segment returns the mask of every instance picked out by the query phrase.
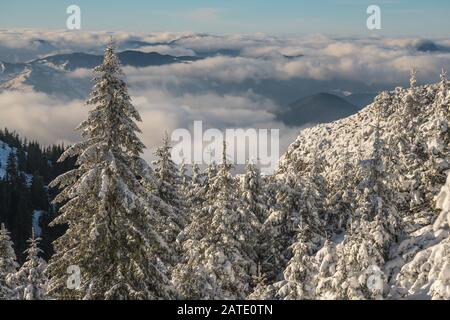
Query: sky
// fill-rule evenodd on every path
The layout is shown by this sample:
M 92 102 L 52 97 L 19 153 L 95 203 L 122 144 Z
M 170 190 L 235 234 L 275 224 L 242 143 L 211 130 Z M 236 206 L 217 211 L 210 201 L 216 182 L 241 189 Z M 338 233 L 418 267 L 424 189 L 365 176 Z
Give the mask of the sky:
M 47 0 L 43 1 L 19 0 L 0 0 L 0 29 L 32 28 L 37 29 L 64 29 L 68 15 L 65 9 L 70 5 L 76 4 L 81 8 L 82 30 L 94 30 L 142 32 L 159 32 L 163 31 L 182 32 L 204 32 L 221 34 L 240 33 L 306 34 L 353 35 L 372 35 L 377 33 L 390 36 L 403 36 L 446 37 L 450 29 L 450 0 L 319 0 L 170 0 L 129 0 L 125 1 L 107 0 Z M 374 4 L 381 8 L 382 30 L 370 31 L 366 28 L 367 7 Z

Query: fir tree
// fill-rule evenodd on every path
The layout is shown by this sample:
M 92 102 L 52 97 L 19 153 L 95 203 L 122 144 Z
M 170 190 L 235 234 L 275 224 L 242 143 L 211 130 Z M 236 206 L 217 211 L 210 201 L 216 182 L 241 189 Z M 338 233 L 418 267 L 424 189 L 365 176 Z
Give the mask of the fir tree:
M 317 299 L 322 299 L 333 300 L 337 298 L 333 282 L 333 277 L 336 273 L 337 263 L 339 258 L 337 254 L 336 246 L 331 240 L 327 239 L 323 247 L 316 254 L 314 258 L 317 268 L 317 285 L 315 289 L 315 295 Z
M 205 173 L 201 172 L 200 168 L 198 164 L 194 164 L 192 168 L 192 177 L 189 181 L 188 189 L 186 193 L 187 203 L 191 213 L 195 211 L 203 203 L 204 199 L 205 187 L 204 189 L 205 183 Z
M 268 283 L 273 283 L 283 280 L 283 275 L 282 273 L 291 257 L 290 247 L 293 243 L 295 239 L 296 229 L 300 222 L 300 215 L 299 211 L 301 198 L 299 187 L 300 180 L 296 179 L 292 174 L 288 174 L 283 180 L 278 182 L 278 187 L 276 195 L 276 202 L 275 206 L 271 208 L 268 217 L 262 226 L 261 239 L 262 246 L 261 251 L 263 253 L 262 262 L 262 267 L 263 273 L 267 278 Z
M 387 293 L 386 279 L 383 273 L 377 271 L 382 269 L 388 256 L 391 245 L 400 239 L 403 232 L 401 222 L 392 200 L 393 195 L 390 189 L 386 187 L 386 177 L 383 160 L 384 144 L 380 137 L 380 127 L 378 121 L 373 130 L 373 146 L 372 157 L 367 160 L 362 160 L 360 165 L 362 178 L 356 200 L 358 207 L 352 220 L 350 235 L 344 244 L 342 259 L 338 264 L 339 273 L 336 277 L 336 282 L 343 281 L 341 287 L 347 288 L 341 298 L 347 299 L 378 299 Z M 372 286 L 368 285 L 368 280 L 376 276 L 377 282 Z
M 424 248 L 419 248 L 413 259 L 404 265 L 395 280 L 395 285 L 391 293 L 391 297 L 396 298 L 406 298 L 416 295 L 420 297 L 428 296 L 430 298 L 436 300 L 446 300 L 450 299 L 450 236 L 449 232 L 450 226 L 450 175 L 446 183 L 436 198 L 437 208 L 441 209 L 441 213 L 435 221 L 432 227 L 433 235 L 442 238 Z
M 295 242 L 300 226 L 304 224 L 311 236 L 309 240 L 313 244 L 311 254 L 318 250 L 321 244 L 324 240 L 325 230 L 321 216 L 321 205 L 323 198 L 319 190 L 324 190 L 323 180 L 320 173 L 320 163 L 315 152 L 309 163 L 301 161 L 301 170 L 306 171 L 303 176 L 296 176 L 290 173 L 286 174 L 280 182 L 277 194 L 277 203 L 263 226 L 263 237 L 265 244 L 263 251 L 266 255 L 263 266 L 269 281 L 275 282 L 286 280 L 284 276 L 280 271 L 284 270 L 293 256 L 292 251 L 293 247 L 301 247 L 298 243 L 295 246 L 291 247 Z M 298 239 L 305 239 L 301 237 Z
M 277 296 L 282 299 L 287 300 L 299 300 L 314 299 L 317 283 L 316 279 L 317 269 L 313 256 L 316 250 L 315 245 L 311 240 L 316 236 L 311 231 L 309 225 L 301 223 L 296 241 L 292 246 L 293 255 L 284 272 L 284 276 L 285 280 L 274 285 L 277 289 Z
M 52 187 L 58 186 L 64 190 L 55 198 L 55 203 L 65 203 L 60 210 L 60 215 L 54 220 L 53 225 L 67 224 L 69 227 L 66 233 L 54 243 L 56 252 L 50 261 L 48 271 L 50 277 L 49 292 L 53 297 L 60 299 L 149 299 L 174 298 L 174 292 L 167 275 L 163 262 L 168 260 L 171 253 L 163 237 L 158 231 L 161 223 L 161 210 L 165 210 L 167 206 L 156 194 L 147 192 L 145 185 L 155 183 L 153 173 L 140 157 L 144 147 L 137 135 L 139 131 L 135 121 L 141 121 L 139 114 L 132 104 L 112 42 L 106 49 L 103 64 L 95 69 L 95 84 L 87 105 L 92 106 L 87 119 L 79 126 L 85 140 L 70 147 L 61 157 L 60 161 L 73 156 L 77 157 L 77 168 L 62 175 L 53 181 Z M 68 266 L 77 265 L 81 271 L 81 283 L 80 290 L 72 290 L 66 287 Z
M 230 167 L 226 159 L 226 148 L 224 142 L 224 153 L 223 162 L 219 167 L 217 175 L 210 180 L 205 202 L 202 209 L 194 214 L 193 219 L 187 230 L 188 239 L 184 243 L 184 253 L 183 260 L 175 269 L 173 276 L 174 283 L 184 297 L 188 299 L 245 299 L 250 292 L 250 284 L 252 276 L 256 274 L 256 267 L 250 246 L 254 231 L 253 227 L 256 221 L 256 217 L 252 213 L 239 211 L 239 200 L 235 194 L 236 187 L 235 182 L 230 173 Z
M 263 251 L 264 249 L 264 236 L 262 233 L 262 226 L 265 222 L 268 209 L 265 199 L 260 170 L 255 164 L 249 163 L 246 167 L 246 173 L 243 178 L 241 187 L 242 197 L 242 211 L 252 215 L 257 218 L 257 224 L 253 226 L 255 233 L 252 239 L 248 239 L 251 241 L 250 246 L 256 255 L 256 262 L 258 266 L 258 273 L 254 280 L 254 286 L 256 287 L 266 281 L 265 276 L 263 273 L 262 267 L 265 255 Z
M 16 289 L 19 299 L 24 300 L 42 300 L 46 299 L 47 281 L 46 271 L 47 263 L 39 256 L 43 253 L 39 246 L 40 238 L 34 238 L 34 231 L 32 237 L 28 241 L 29 247 L 25 252 L 27 257 L 25 262 L 19 270 L 13 277 L 17 286 Z
M 262 224 L 266 221 L 267 207 L 266 203 L 264 200 L 263 188 L 260 170 L 255 164 L 249 163 L 246 167 L 246 172 L 243 179 L 241 190 L 242 190 L 243 198 L 244 210 L 250 212 L 257 217 L 260 223 Z
M 185 224 L 189 223 L 190 219 L 190 210 L 189 201 L 188 201 L 191 183 L 192 178 L 188 173 L 188 166 L 184 158 L 183 160 L 179 167 L 180 186 L 179 191 L 181 199 L 182 207 L 184 208 L 186 221 Z
M 155 167 L 155 174 L 158 194 L 162 200 L 171 206 L 172 210 L 170 215 L 164 218 L 166 219 L 164 228 L 166 228 L 167 240 L 168 244 L 173 244 L 181 231 L 185 226 L 187 221 L 186 204 L 182 195 L 182 181 L 177 168 L 176 164 L 172 161 L 170 141 L 167 132 L 164 137 L 162 146 L 157 149 L 155 155 L 158 158 L 153 163 Z
M 11 240 L 10 235 L 6 228 L 4 224 L 1 224 L 0 235 L 0 300 L 8 300 L 13 299 L 17 297 L 14 288 L 11 284 L 10 278 L 17 270 L 18 266 L 16 257 L 15 253 L 13 249 L 13 244 Z
M 325 227 L 321 218 L 321 209 L 323 206 L 322 198 L 319 190 L 325 190 L 324 182 L 321 175 L 322 167 L 322 163 L 319 158 L 317 150 L 312 153 L 312 158 L 306 165 L 306 174 L 301 185 L 299 197 L 296 207 L 299 220 L 294 244 L 290 248 L 293 254 L 284 272 L 284 280 L 274 285 L 278 288 L 277 296 L 283 299 L 313 299 L 315 294 L 317 267 L 314 256 L 324 241 L 325 235 L 324 231 Z

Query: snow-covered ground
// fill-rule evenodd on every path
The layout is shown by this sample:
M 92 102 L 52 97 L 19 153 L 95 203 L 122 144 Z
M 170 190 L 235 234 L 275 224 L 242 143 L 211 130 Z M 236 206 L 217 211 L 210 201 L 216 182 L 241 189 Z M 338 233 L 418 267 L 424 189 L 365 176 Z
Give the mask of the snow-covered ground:
M 44 211 L 40 210 L 36 210 L 33 212 L 32 225 L 33 229 L 36 237 L 40 237 L 42 234 L 42 229 L 39 223 L 41 218 L 44 214 Z
M 10 147 L 10 146 L 5 143 L 1 141 L 0 142 L 0 179 L 3 179 L 6 173 L 6 170 L 7 160 L 10 154 L 13 152 L 15 153 L 15 149 Z
M 320 196 L 331 203 L 336 199 L 347 201 L 351 204 L 356 202 L 354 197 L 349 195 L 357 195 L 360 190 L 360 181 L 357 176 L 361 171 L 361 164 L 372 159 L 377 136 L 382 146 L 378 154 L 383 161 L 382 170 L 387 177 L 382 184 L 393 194 L 392 199 L 404 229 L 390 248 L 390 254 L 382 265 L 390 288 L 389 297 L 394 298 L 419 299 L 444 299 L 450 295 L 450 245 L 450 220 L 445 223 L 445 218 L 438 218 L 440 209 L 444 209 L 441 217 L 450 211 L 450 196 L 442 201 L 442 194 L 449 194 L 450 183 L 439 193 L 445 182 L 446 173 L 450 166 L 448 139 L 450 129 L 448 110 L 450 99 L 449 84 L 443 75 L 441 83 L 417 87 L 413 77 L 411 88 L 397 88 L 393 91 L 380 93 L 375 102 L 353 116 L 332 123 L 320 125 L 302 130 L 297 139 L 281 159 L 276 176 L 281 182 L 289 176 L 304 177 L 310 175 L 314 166 L 308 165 L 317 162 L 321 164 L 320 174 L 328 183 L 328 190 Z M 345 242 L 332 230 L 331 244 L 338 250 Z M 337 212 L 342 215 L 345 211 L 340 212 L 332 206 L 329 212 Z

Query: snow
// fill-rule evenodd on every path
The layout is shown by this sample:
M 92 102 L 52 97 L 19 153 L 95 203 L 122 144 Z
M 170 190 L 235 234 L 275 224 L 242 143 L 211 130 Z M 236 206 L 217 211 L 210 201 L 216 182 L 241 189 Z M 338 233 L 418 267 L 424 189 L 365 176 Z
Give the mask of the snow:
M 341 221 L 344 216 L 341 204 L 347 202 L 350 217 L 343 233 L 339 233 L 340 222 L 336 231 L 330 226 L 329 238 L 343 256 L 338 261 L 343 263 L 342 270 L 346 269 L 346 256 L 353 254 L 354 250 L 364 253 L 355 260 L 359 262 L 348 271 L 358 270 L 361 265 L 376 262 L 384 271 L 391 287 L 391 297 L 423 298 L 444 299 L 449 292 L 449 250 L 448 245 L 450 234 L 450 179 L 434 201 L 445 180 L 445 171 L 449 169 L 450 151 L 448 143 L 449 94 L 445 94 L 449 83 L 444 79 L 441 83 L 417 87 L 416 73 L 412 72 L 410 89 L 396 88 L 393 92 L 382 92 L 374 102 L 355 115 L 332 123 L 320 125 L 302 130 L 297 139 L 281 159 L 275 177 L 279 181 L 284 181 L 290 175 L 297 179 L 311 175 L 313 170 L 304 164 L 312 163 L 318 152 L 324 160 L 323 169 L 319 172 L 328 183 L 329 190 L 321 196 L 338 205 L 329 215 L 339 215 L 332 222 Z M 361 231 L 363 224 L 355 223 L 359 215 L 365 212 L 364 202 L 370 202 L 378 198 L 378 208 L 382 208 L 390 199 L 395 209 L 397 222 L 393 226 L 385 225 L 386 229 L 369 229 L 364 231 L 359 238 L 352 235 Z M 391 199 L 379 193 L 379 187 L 371 189 L 372 181 L 361 174 L 373 167 L 373 160 L 378 151 L 382 166 L 376 165 L 378 174 L 385 174 L 382 190 L 392 190 Z M 361 298 L 356 280 L 357 272 L 354 277 L 347 275 L 347 281 L 342 284 L 355 291 L 346 293 L 355 298 Z M 386 243 L 390 249 L 390 256 L 374 255 L 377 246 Z M 372 238 L 361 251 L 362 238 Z M 382 142 L 381 149 L 377 151 L 376 139 Z M 356 226 L 348 233 L 348 224 Z M 322 296 L 331 295 L 327 292 L 321 292 Z M 276 217 L 272 211 L 272 220 Z M 373 190 L 377 193 L 371 197 Z M 360 194 L 367 195 L 361 199 Z M 403 230 L 397 229 L 400 224 Z
M 6 172 L 7 160 L 10 154 L 16 152 L 15 148 L 12 148 L 4 142 L 0 141 L 0 179 L 4 179 Z
M 137 136 L 134 120 L 140 119 L 129 99 L 126 85 L 120 78 L 120 67 L 112 45 L 107 48 L 104 64 L 96 69 L 96 84 L 88 104 L 95 109 L 80 127 L 89 139 L 71 147 L 67 154 L 79 155 L 79 167 L 57 179 L 55 184 L 65 188 L 56 202 L 69 201 L 61 208 L 57 223 L 69 223 L 69 232 L 57 242 L 59 251 L 50 265 L 50 271 L 64 270 L 67 254 L 84 264 L 86 284 L 90 289 L 79 294 L 85 299 L 132 298 L 173 298 L 178 294 L 187 299 L 242 299 L 259 296 L 253 292 L 254 279 L 259 278 L 256 289 L 262 297 L 282 299 L 313 299 L 327 297 L 338 299 L 375 299 L 394 298 L 450 299 L 450 177 L 444 182 L 450 162 L 448 136 L 450 113 L 446 83 L 417 87 L 416 72 L 412 72 L 410 88 L 381 93 L 371 105 L 349 118 L 303 130 L 284 156 L 275 175 L 261 180 L 260 173 L 249 166 L 245 175 L 231 177 L 224 144 L 223 164 L 210 166 L 192 185 L 197 199 L 184 204 L 185 189 L 181 188 L 180 172 L 170 157 L 170 145 L 167 135 L 162 147 L 157 149 L 154 173 L 140 166 L 142 162 L 124 154 L 140 156 L 144 148 Z M 115 271 L 124 283 L 118 284 L 113 277 L 100 287 L 96 281 L 111 265 L 110 259 L 97 254 L 96 250 L 110 250 L 108 243 L 124 241 L 131 245 L 114 247 L 118 266 Z M 66 273 L 51 278 L 51 285 L 61 292 L 65 291 Z M 8 155 L 16 151 L 3 144 L 0 149 L 0 162 L 4 171 Z M 44 211 L 35 210 L 32 221 L 36 237 L 43 233 L 38 223 Z M 90 238 L 74 247 L 82 234 L 91 234 Z M 115 148 L 103 141 L 104 136 L 114 138 Z M 136 271 L 122 274 L 131 264 Z M 122 125 L 112 128 L 111 118 Z
M 35 236 L 37 237 L 41 237 L 42 233 L 42 229 L 39 223 L 41 218 L 44 214 L 44 211 L 40 210 L 36 210 L 33 212 L 32 219 L 32 227 L 34 231 Z

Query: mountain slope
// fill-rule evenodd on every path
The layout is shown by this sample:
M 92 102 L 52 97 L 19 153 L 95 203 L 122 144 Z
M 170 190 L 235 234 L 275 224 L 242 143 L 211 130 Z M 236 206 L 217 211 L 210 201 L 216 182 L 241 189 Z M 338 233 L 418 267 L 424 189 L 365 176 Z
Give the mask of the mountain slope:
M 26 91 L 34 89 L 39 92 L 58 95 L 76 99 L 85 97 L 89 91 L 90 85 L 89 79 L 73 77 L 70 76 L 70 72 L 80 68 L 91 69 L 101 64 L 103 57 L 95 55 L 83 53 L 72 53 L 70 54 L 63 54 L 53 55 L 26 63 L 4 63 L 0 62 L 0 91 L 5 90 L 13 90 Z M 127 66 L 137 67 L 158 66 L 177 63 L 186 63 L 199 59 L 194 57 L 177 57 L 155 53 L 147 53 L 129 50 L 119 53 L 122 65 Z
M 133 50 L 128 50 L 117 54 L 123 66 L 142 67 L 153 66 L 157 66 L 175 63 L 186 62 L 198 60 L 196 57 L 183 57 L 185 56 L 176 57 L 168 55 L 164 55 L 154 52 L 147 53 Z M 31 64 L 52 64 L 68 71 L 72 71 L 79 68 L 84 68 L 91 69 L 99 65 L 103 60 L 103 56 L 99 55 L 95 55 L 78 52 L 79 53 L 63 54 L 53 55 L 31 62 Z
M 327 93 L 320 93 L 299 100 L 291 104 L 287 110 L 278 115 L 278 119 L 291 126 L 301 126 L 307 124 L 314 124 L 331 122 L 354 114 L 359 111 L 358 107 L 335 95 Z
M 9 80 L 12 77 L 24 71 L 26 67 L 26 64 L 22 63 L 9 63 L 0 61 L 0 82 Z
M 381 93 L 372 104 L 353 116 L 328 124 L 322 124 L 301 131 L 297 139 L 281 159 L 275 176 L 278 181 L 286 181 L 287 177 L 302 177 L 319 174 L 325 180 L 326 188 L 323 194 L 325 206 L 321 209 L 325 212 L 327 231 L 332 243 L 331 247 L 342 248 L 351 243 L 348 239 L 352 236 L 352 219 L 356 219 L 361 203 L 356 203 L 354 196 L 366 192 L 360 176 L 368 162 L 373 161 L 372 157 L 376 145 L 381 151 L 382 169 L 387 177 L 383 184 L 385 188 L 394 194 L 393 203 L 404 227 L 404 234 L 397 234 L 397 243 L 390 247 L 385 264 L 378 266 L 383 270 L 390 287 L 385 293 L 396 298 L 430 298 L 434 295 L 432 291 L 438 285 L 430 272 L 429 279 L 417 279 L 422 274 L 428 274 L 429 269 L 422 268 L 427 259 L 435 259 L 441 256 L 448 259 L 450 252 L 441 250 L 449 240 L 449 224 L 440 223 L 440 230 L 433 226 L 439 215 L 439 208 L 449 207 L 447 203 L 443 205 L 441 200 L 438 209 L 435 199 L 446 180 L 446 172 L 450 167 L 450 93 L 448 81 L 444 77 L 440 83 L 417 87 L 413 81 L 413 87 L 405 89 L 399 88 L 393 91 Z M 439 264 L 440 277 L 450 283 L 450 265 Z M 317 162 L 321 164 L 319 172 L 311 172 L 318 167 L 309 165 Z M 350 212 L 350 217 L 344 216 L 345 209 Z M 382 205 L 384 199 L 378 198 Z M 440 282 L 440 288 L 446 285 Z

